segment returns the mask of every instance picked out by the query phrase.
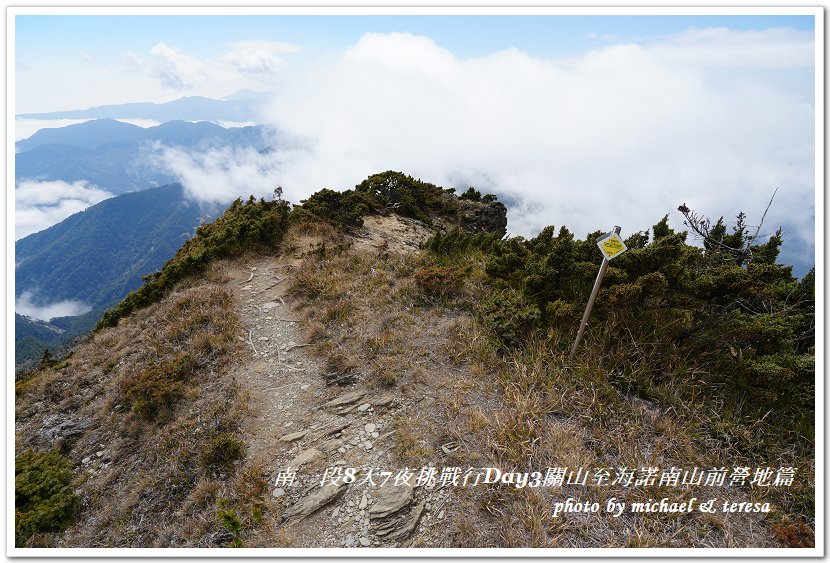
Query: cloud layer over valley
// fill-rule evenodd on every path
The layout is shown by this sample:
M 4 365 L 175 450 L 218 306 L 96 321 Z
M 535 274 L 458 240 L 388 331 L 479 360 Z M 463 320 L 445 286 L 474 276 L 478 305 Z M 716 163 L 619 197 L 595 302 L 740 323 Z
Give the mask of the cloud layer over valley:
M 222 151 L 199 155 L 167 150 L 162 159 L 196 197 L 216 201 L 223 195 L 269 195 L 278 183 L 294 202 L 323 187 L 347 189 L 374 172 L 397 169 L 437 184 L 496 192 L 512 202 L 509 230 L 529 237 L 547 224 L 566 225 L 579 235 L 621 224 L 625 233 L 647 228 L 668 213 L 672 226 L 682 228 L 677 206 L 684 202 L 697 211 L 729 220 L 744 209 L 752 222 L 759 219 L 775 187 L 780 189 L 764 225 L 770 233 L 780 224 L 785 230 L 784 252 L 789 259 L 811 264 L 814 241 L 815 153 L 814 46 L 812 33 L 787 29 L 745 31 L 694 28 L 674 35 L 608 44 L 569 58 L 540 58 L 512 48 L 473 58 L 460 58 L 431 39 L 406 33 L 366 33 L 349 49 L 301 67 L 288 66 L 271 87 L 277 94 L 263 118 L 282 133 L 274 152 Z M 272 68 L 267 58 L 246 57 L 246 66 Z M 182 72 L 181 81 L 199 79 Z
M 15 240 L 45 229 L 90 206 L 112 197 L 111 193 L 82 181 L 77 182 L 21 180 L 15 188 Z
M 36 304 L 32 292 L 27 291 L 15 298 L 15 313 L 42 321 L 48 321 L 57 317 L 76 316 L 84 314 L 90 311 L 92 308 L 79 301 L 66 300 L 49 304 Z

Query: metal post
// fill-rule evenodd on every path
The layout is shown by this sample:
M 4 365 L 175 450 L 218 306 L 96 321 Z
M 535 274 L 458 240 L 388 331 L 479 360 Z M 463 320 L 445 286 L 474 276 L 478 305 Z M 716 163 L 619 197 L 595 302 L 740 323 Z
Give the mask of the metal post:
M 608 266 L 609 260 L 604 257 L 584 313 L 576 338 L 569 355 L 569 361 L 574 359 L 578 346 L 581 340 L 602 281 Z M 612 233 L 619 234 L 621 230 L 621 226 L 615 226 Z

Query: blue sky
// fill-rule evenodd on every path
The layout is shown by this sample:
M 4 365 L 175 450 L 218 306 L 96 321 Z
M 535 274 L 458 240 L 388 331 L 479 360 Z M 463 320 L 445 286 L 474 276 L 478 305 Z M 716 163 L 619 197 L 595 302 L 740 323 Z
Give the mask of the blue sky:
M 323 187 L 350 188 L 372 173 L 394 168 L 445 186 L 472 186 L 499 193 L 518 203 L 510 213 L 510 232 L 529 237 L 547 224 L 566 225 L 581 235 L 606 225 L 623 224 L 625 233 L 650 227 L 668 212 L 672 226 L 683 228 L 675 210 L 681 202 L 710 216 L 760 215 L 775 187 L 782 188 L 766 222 L 785 226 L 785 259 L 802 265 L 812 264 L 814 247 L 816 99 L 815 33 L 813 16 L 712 15 L 470 16 L 18 16 L 16 20 L 16 113 L 42 112 L 138 101 L 162 102 L 194 94 L 219 98 L 244 88 L 273 93 L 257 122 L 277 127 L 284 135 L 280 150 L 264 159 L 256 155 L 164 153 L 162 160 L 199 199 L 217 200 L 246 191 L 269 193 L 276 181 L 294 202 Z
M 46 107 L 48 100 L 41 95 L 46 75 L 53 74 L 57 84 L 72 71 L 84 77 L 102 72 L 100 65 L 119 65 L 126 54 L 145 55 L 160 41 L 199 59 L 220 56 L 230 44 L 248 40 L 277 41 L 301 46 L 304 52 L 295 59 L 301 60 L 341 50 L 355 44 L 365 32 L 405 32 L 429 37 L 459 58 L 479 57 L 512 47 L 534 56 L 547 58 L 570 57 L 607 44 L 633 42 L 646 44 L 685 30 L 697 28 L 727 28 L 733 30 L 763 30 L 778 28 L 812 31 L 814 26 L 812 16 L 744 15 L 658 16 L 571 16 L 567 15 L 529 16 L 156 16 L 18 15 L 15 22 L 17 68 L 22 77 L 39 76 L 30 92 L 25 81 L 18 81 L 18 112 L 76 108 L 82 99 L 53 100 L 56 107 Z M 104 103 L 106 92 L 99 92 L 90 101 Z M 124 102 L 124 97 L 114 93 L 113 102 Z M 158 91 L 154 97 L 159 101 L 163 94 Z

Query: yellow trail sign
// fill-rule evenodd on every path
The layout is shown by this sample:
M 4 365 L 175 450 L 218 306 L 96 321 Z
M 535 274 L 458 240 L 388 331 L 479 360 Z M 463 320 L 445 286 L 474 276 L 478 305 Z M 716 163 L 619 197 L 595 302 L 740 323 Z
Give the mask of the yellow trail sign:
M 627 250 L 627 247 L 617 233 L 612 233 L 598 241 L 597 244 L 606 259 L 610 260 L 618 256 Z

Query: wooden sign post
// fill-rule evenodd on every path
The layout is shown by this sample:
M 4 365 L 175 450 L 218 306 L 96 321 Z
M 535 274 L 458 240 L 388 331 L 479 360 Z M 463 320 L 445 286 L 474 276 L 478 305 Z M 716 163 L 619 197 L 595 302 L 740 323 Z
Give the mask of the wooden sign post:
M 576 351 L 581 340 L 591 312 L 594 303 L 610 260 L 618 256 L 627 250 L 626 246 L 619 235 L 621 227 L 615 226 L 612 232 L 600 238 L 597 243 L 604 257 L 603 261 L 591 293 L 574 343 L 570 352 L 569 361 L 575 357 Z

